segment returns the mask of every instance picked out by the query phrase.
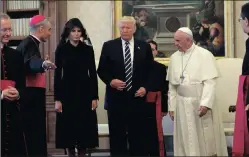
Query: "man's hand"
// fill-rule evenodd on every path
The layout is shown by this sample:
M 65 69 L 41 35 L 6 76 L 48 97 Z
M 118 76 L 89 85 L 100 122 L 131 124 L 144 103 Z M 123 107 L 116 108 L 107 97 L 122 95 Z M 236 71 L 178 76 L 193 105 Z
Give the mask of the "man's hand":
M 249 109 L 249 104 L 247 104 L 247 107 L 246 105 L 245 109 L 247 112 Z
M 209 108 L 204 106 L 200 106 L 199 111 L 199 117 L 201 117 L 205 115 L 209 109 Z
M 112 88 L 114 88 L 120 91 L 121 91 L 125 88 L 126 84 L 126 83 L 118 79 L 113 79 L 110 84 Z
M 143 97 L 146 93 L 146 89 L 144 87 L 140 87 L 139 90 L 136 91 L 135 96 L 136 97 Z
M 45 68 L 47 70 L 51 69 L 55 69 L 56 67 L 56 65 L 52 62 L 49 60 L 49 56 L 47 55 L 46 54 L 45 61 L 43 63 L 43 68 Z
M 16 88 L 9 86 L 8 88 L 2 91 L 3 97 L 3 99 L 6 99 L 10 101 L 14 101 L 19 99 L 19 93 Z
M 98 105 L 97 104 L 97 100 L 92 100 L 92 110 L 95 110 L 96 109 Z
M 59 101 L 55 101 L 55 108 L 56 112 L 62 112 L 62 103 Z
M 49 69 L 56 69 L 56 65 L 52 62 L 49 60 L 45 60 L 43 63 L 43 68 L 48 70 Z
M 169 111 L 170 118 L 171 118 L 173 122 L 174 120 L 174 111 Z

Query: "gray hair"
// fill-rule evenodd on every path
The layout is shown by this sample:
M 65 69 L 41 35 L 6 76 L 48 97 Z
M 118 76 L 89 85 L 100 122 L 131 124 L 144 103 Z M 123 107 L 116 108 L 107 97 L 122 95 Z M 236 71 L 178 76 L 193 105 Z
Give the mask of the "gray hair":
M 37 28 L 40 28 L 38 27 L 46 25 L 49 21 L 46 17 L 44 20 L 34 25 L 30 26 L 30 32 L 32 33 L 37 31 Z
M 187 38 L 189 38 L 192 42 L 194 40 L 192 35 L 186 34 Z
M 4 13 L 0 13 L 0 20 L 5 19 L 10 20 L 10 16 Z

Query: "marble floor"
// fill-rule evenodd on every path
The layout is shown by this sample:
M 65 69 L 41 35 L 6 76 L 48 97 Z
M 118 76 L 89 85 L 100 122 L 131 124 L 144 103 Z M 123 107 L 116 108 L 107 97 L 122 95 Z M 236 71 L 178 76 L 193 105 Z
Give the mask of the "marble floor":
M 173 137 L 171 136 L 164 136 L 164 141 L 166 142 L 165 144 L 165 148 L 167 152 L 167 157 L 173 157 Z M 110 153 L 108 152 L 95 152 L 90 154 L 92 155 L 90 156 L 98 156 L 109 157 L 110 155 Z M 50 157 L 67 157 L 67 155 L 50 155 Z M 228 147 L 228 153 L 230 157 L 231 155 L 231 147 Z M 88 153 L 87 156 L 89 156 Z

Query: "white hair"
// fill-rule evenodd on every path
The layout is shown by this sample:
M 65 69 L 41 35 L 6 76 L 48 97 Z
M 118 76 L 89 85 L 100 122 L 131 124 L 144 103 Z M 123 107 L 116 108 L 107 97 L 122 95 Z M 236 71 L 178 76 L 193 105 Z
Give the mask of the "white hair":
M 10 20 L 10 19 L 9 15 L 8 15 L 4 13 L 0 13 L 0 20 L 4 19 L 9 20 Z
M 187 38 L 188 38 L 193 41 L 193 34 L 191 30 L 187 27 L 182 27 L 177 30 L 180 31 L 186 34 Z
M 187 38 L 189 38 L 192 42 L 194 39 L 192 38 L 194 37 L 188 34 L 186 34 Z
M 47 18 L 42 21 L 34 25 L 30 26 L 30 32 L 32 33 L 37 31 L 37 27 L 38 28 L 41 26 L 43 26 L 49 23 L 49 20 Z
M 124 16 L 119 20 L 118 24 L 119 28 L 121 24 L 123 22 L 133 22 L 135 29 L 136 27 L 136 21 L 134 17 L 130 16 Z

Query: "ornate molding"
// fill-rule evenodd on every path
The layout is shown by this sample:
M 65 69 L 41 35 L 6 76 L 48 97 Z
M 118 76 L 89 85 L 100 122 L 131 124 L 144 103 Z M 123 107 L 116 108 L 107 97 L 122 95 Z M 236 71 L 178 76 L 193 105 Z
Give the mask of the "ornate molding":
M 234 56 L 234 2 L 232 1 L 224 1 L 224 22 L 225 28 L 224 26 L 225 42 L 225 46 L 226 52 L 225 57 L 233 58 Z M 117 25 L 117 23 L 122 16 L 122 1 L 113 1 L 113 38 L 117 37 L 120 35 L 119 32 Z M 154 59 L 156 60 L 163 64 L 168 65 L 170 59 L 168 58 L 158 58 Z M 216 57 L 216 59 L 225 58 L 223 57 Z

